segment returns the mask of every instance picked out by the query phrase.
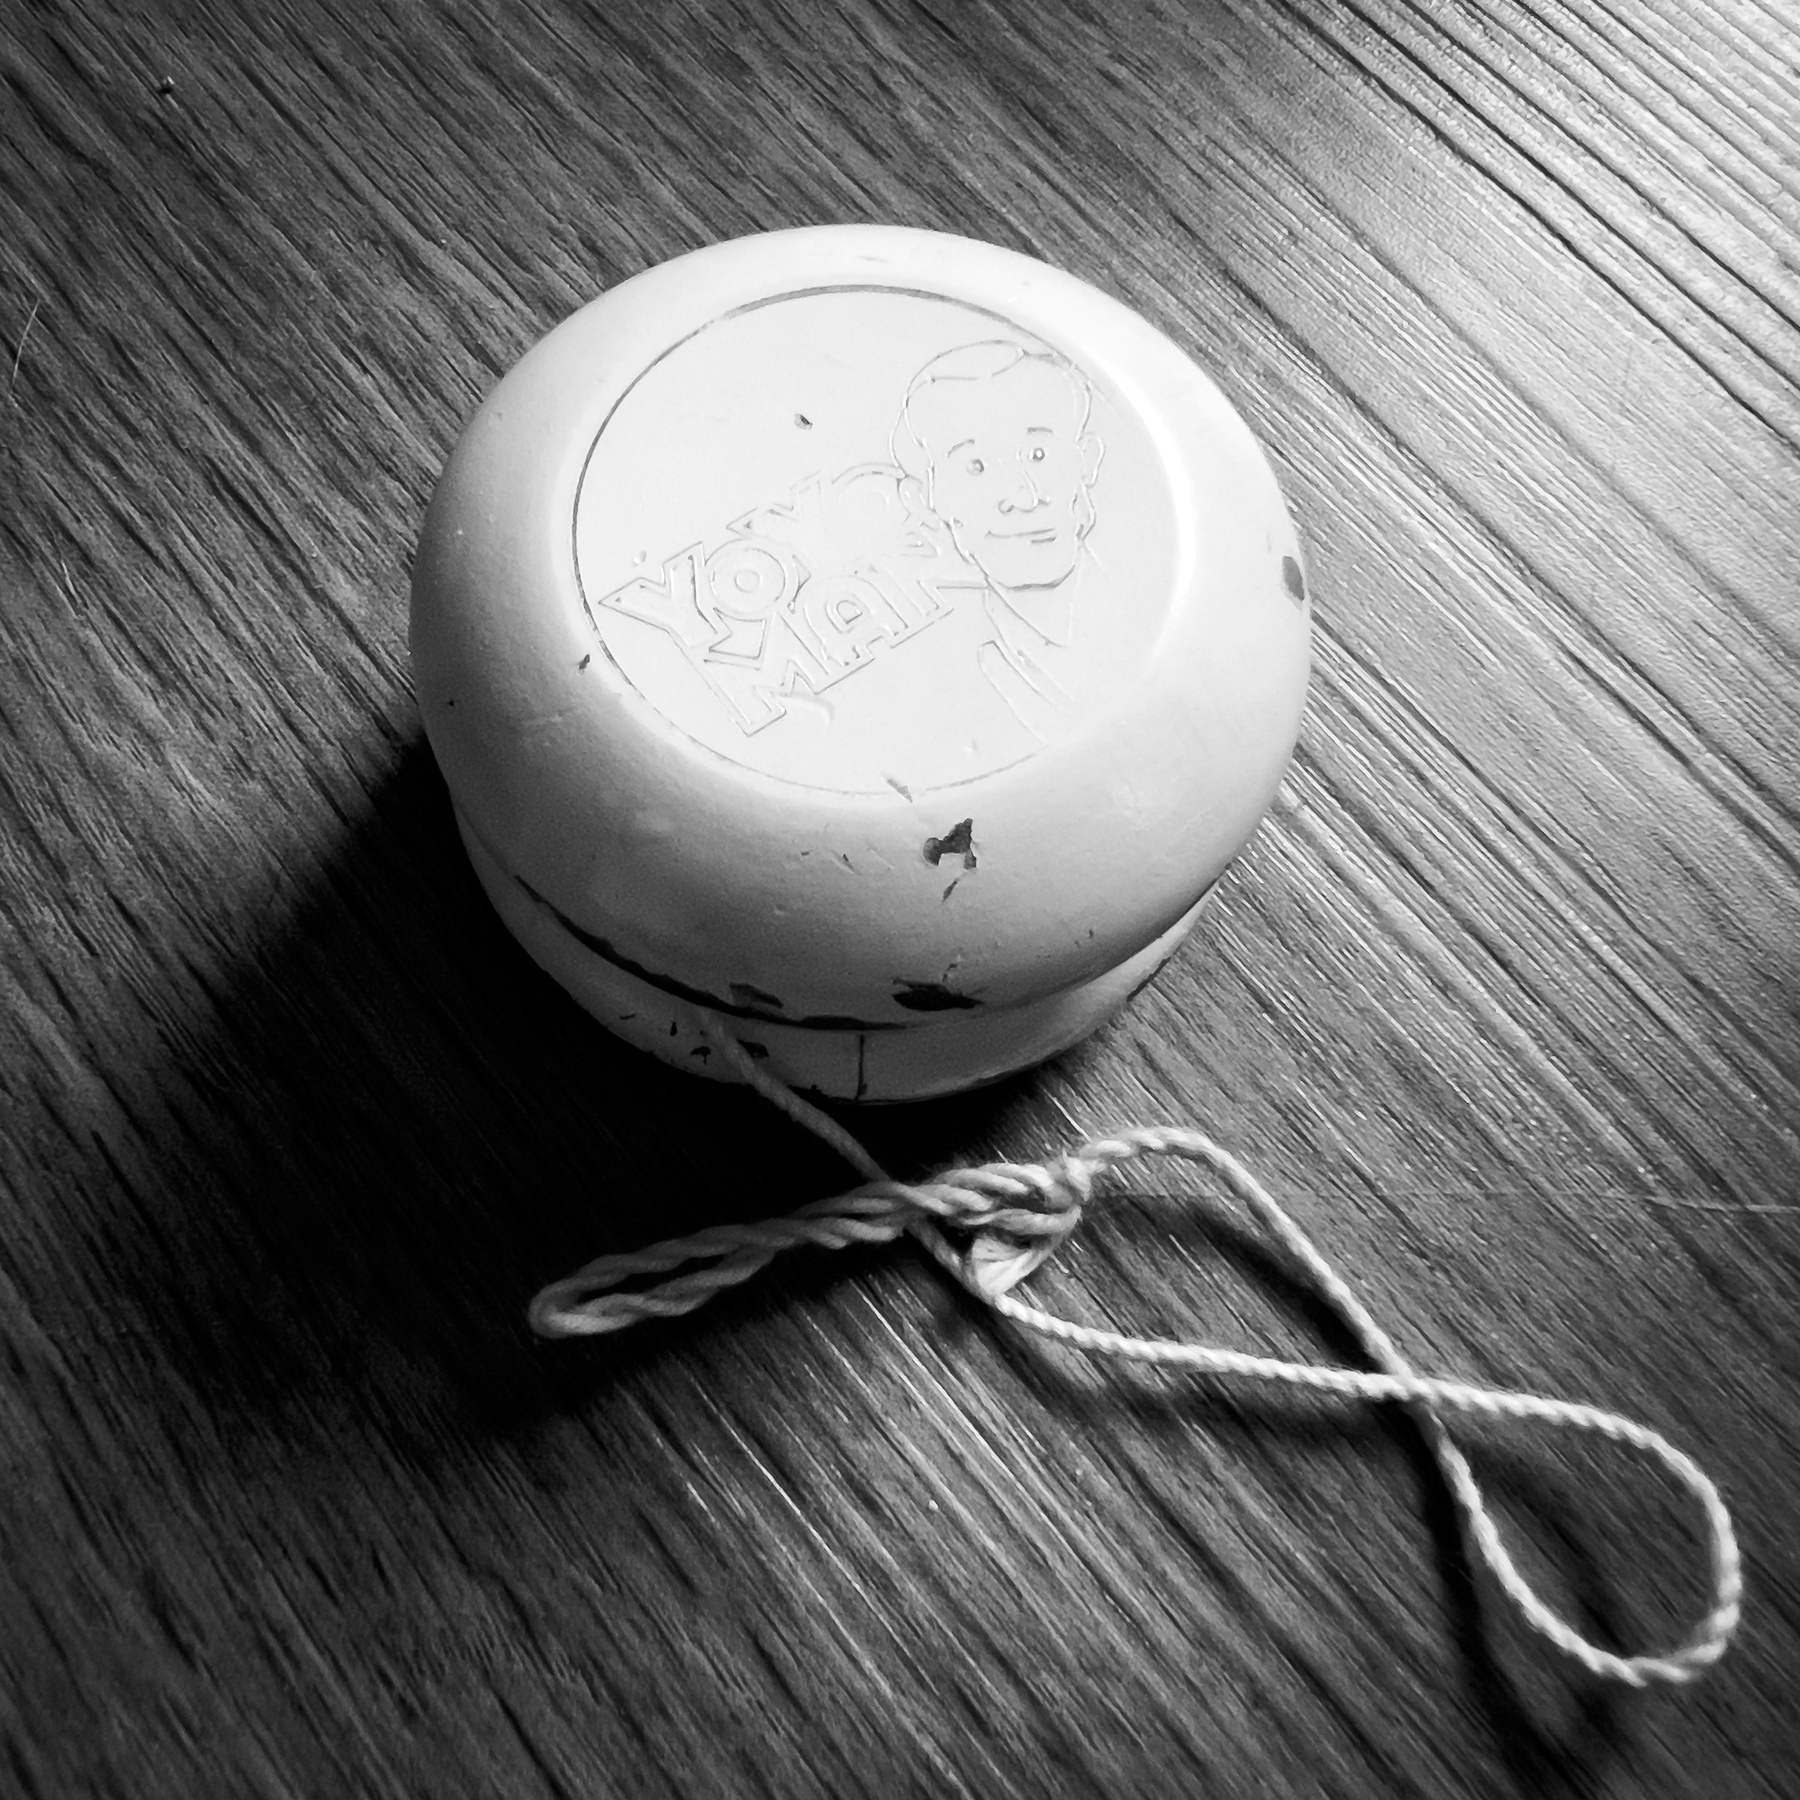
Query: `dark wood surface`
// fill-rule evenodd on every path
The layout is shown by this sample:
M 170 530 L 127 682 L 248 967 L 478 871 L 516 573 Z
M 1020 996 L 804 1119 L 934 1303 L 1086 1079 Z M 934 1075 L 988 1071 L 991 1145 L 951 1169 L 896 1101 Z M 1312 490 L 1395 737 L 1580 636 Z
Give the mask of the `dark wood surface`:
M 23 3 L 0 17 L 0 1783 L 17 1796 L 919 1795 L 1774 1796 L 1800 1792 L 1800 1351 L 1800 979 L 1800 18 L 1789 0 L 926 0 L 194 6 Z M 1739 1518 L 1751 1582 L 1741 1643 L 1697 1689 L 1606 1690 L 1539 1648 L 1466 1564 L 1442 1490 L 1404 1417 L 1085 1364 L 989 1321 L 914 1251 L 803 1257 L 691 1320 L 586 1348 L 537 1345 L 522 1312 L 538 1284 L 648 1235 L 778 1210 L 845 1185 L 834 1159 L 756 1101 L 669 1073 L 610 1043 L 514 950 L 467 873 L 408 688 L 407 566 L 434 475 L 476 401 L 530 342 L 597 291 L 670 254 L 752 230 L 854 218 L 945 228 L 1036 253 L 1118 294 L 1210 367 L 1268 445 L 1309 547 L 1319 612 L 1314 698 L 1283 798 L 1190 947 L 1121 1022 L 1057 1065 L 985 1095 L 858 1122 L 897 1168 L 1051 1152 L 1092 1129 L 1145 1119 L 1201 1123 L 1256 1165 L 1423 1368 L 1613 1405 L 1664 1430 L 1715 1472 Z M 1695 1520 L 1660 1477 L 1627 1457 L 1517 1427 L 1463 1433 L 1532 1578 L 1587 1631 L 1625 1650 L 1672 1644 L 1704 1602 Z M 1055 1309 L 1237 1347 L 1342 1359 L 1349 1349 L 1220 1198 L 1148 1182 L 1034 1283 Z

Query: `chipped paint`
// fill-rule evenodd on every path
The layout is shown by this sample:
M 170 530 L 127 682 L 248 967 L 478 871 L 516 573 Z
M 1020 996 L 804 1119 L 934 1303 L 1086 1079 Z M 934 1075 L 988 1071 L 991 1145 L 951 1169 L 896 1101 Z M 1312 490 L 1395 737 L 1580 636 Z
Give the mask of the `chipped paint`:
M 1297 559 L 1290 554 L 1282 558 L 1282 578 L 1288 594 L 1297 606 L 1304 608 L 1307 603 L 1307 591 L 1303 572 Z
M 915 982 L 896 979 L 895 1003 L 912 1011 L 929 1012 L 975 1009 L 982 1005 L 978 999 L 954 991 L 942 982 Z
M 964 818 L 942 837 L 928 837 L 923 844 L 924 859 L 935 867 L 946 856 L 961 856 L 964 871 L 972 871 L 978 866 L 974 847 L 972 818 Z

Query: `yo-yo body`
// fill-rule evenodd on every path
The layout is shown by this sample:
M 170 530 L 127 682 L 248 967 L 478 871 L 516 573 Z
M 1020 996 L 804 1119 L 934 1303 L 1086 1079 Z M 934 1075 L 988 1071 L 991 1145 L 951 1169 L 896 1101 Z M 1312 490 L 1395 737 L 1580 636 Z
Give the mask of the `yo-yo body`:
M 712 1040 L 723 1029 L 790 1086 L 848 1100 L 901 1100 L 967 1088 L 1052 1057 L 1104 1022 L 1175 950 L 1270 802 L 1293 747 L 1305 694 L 1311 629 L 1301 551 L 1269 465 L 1226 398 L 1171 340 L 1100 291 L 1024 256 L 957 238 L 879 227 L 827 227 L 728 242 L 647 271 L 584 308 L 531 350 L 485 401 L 452 456 L 430 508 L 413 581 L 412 645 L 419 702 L 477 876 L 526 951 L 610 1031 L 684 1069 L 721 1074 Z

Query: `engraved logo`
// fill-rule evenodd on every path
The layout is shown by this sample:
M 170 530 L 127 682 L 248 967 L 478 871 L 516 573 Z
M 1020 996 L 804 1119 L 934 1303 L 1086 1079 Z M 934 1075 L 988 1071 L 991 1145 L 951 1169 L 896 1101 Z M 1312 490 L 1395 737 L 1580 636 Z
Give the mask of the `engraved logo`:
M 833 476 L 815 473 L 722 526 L 719 534 L 663 553 L 655 573 L 641 573 L 599 597 L 598 607 L 653 627 L 675 644 L 731 720 L 747 735 L 764 732 L 802 702 L 823 698 L 881 660 L 916 657 L 915 642 L 944 640 L 943 621 L 963 618 L 955 654 L 971 656 L 980 679 L 1033 739 L 1041 740 L 1069 701 L 1056 667 L 1075 640 L 1084 545 L 1093 525 L 1103 444 L 1091 427 L 1092 395 L 1087 379 L 1070 361 L 1040 344 L 1008 337 L 962 344 L 924 362 L 896 397 L 890 463 L 864 462 Z

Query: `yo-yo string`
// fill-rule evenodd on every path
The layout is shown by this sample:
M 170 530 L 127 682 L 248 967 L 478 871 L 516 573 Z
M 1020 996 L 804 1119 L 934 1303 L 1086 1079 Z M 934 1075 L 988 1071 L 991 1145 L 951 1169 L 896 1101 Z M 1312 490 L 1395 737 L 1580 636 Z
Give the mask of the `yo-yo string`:
M 1693 1459 L 1651 1428 L 1597 1407 L 1419 1375 L 1302 1231 L 1243 1164 L 1197 1130 L 1141 1126 L 1095 1140 L 1051 1163 L 958 1167 L 919 1184 L 894 1181 L 849 1131 L 758 1066 L 730 1035 L 707 1021 L 706 1036 L 740 1080 L 835 1149 L 866 1178 L 864 1185 L 763 1223 L 718 1226 L 600 1259 L 540 1292 L 529 1310 L 533 1330 L 552 1338 L 606 1334 L 649 1319 L 681 1316 L 757 1273 L 783 1251 L 803 1245 L 833 1249 L 912 1236 L 973 1296 L 1014 1322 L 1082 1351 L 1210 1375 L 1239 1376 L 1366 1401 L 1397 1401 L 1407 1405 L 1422 1430 L 1475 1551 L 1529 1625 L 1592 1674 L 1636 1687 L 1693 1681 L 1722 1656 L 1740 1622 L 1743 1581 L 1733 1523 L 1715 1484 Z M 1178 1341 L 1141 1338 L 1063 1320 L 1022 1301 L 1011 1292 L 1071 1234 L 1104 1177 L 1135 1159 L 1162 1155 L 1209 1167 L 1244 1202 L 1349 1329 L 1379 1373 L 1297 1363 Z M 1540 1599 L 1510 1555 L 1469 1465 L 1439 1415 L 1447 1411 L 1565 1426 L 1629 1446 L 1660 1462 L 1698 1501 L 1708 1533 L 1713 1602 L 1684 1645 L 1666 1654 L 1620 1657 L 1583 1637 Z M 946 1232 L 968 1241 L 960 1251 Z

